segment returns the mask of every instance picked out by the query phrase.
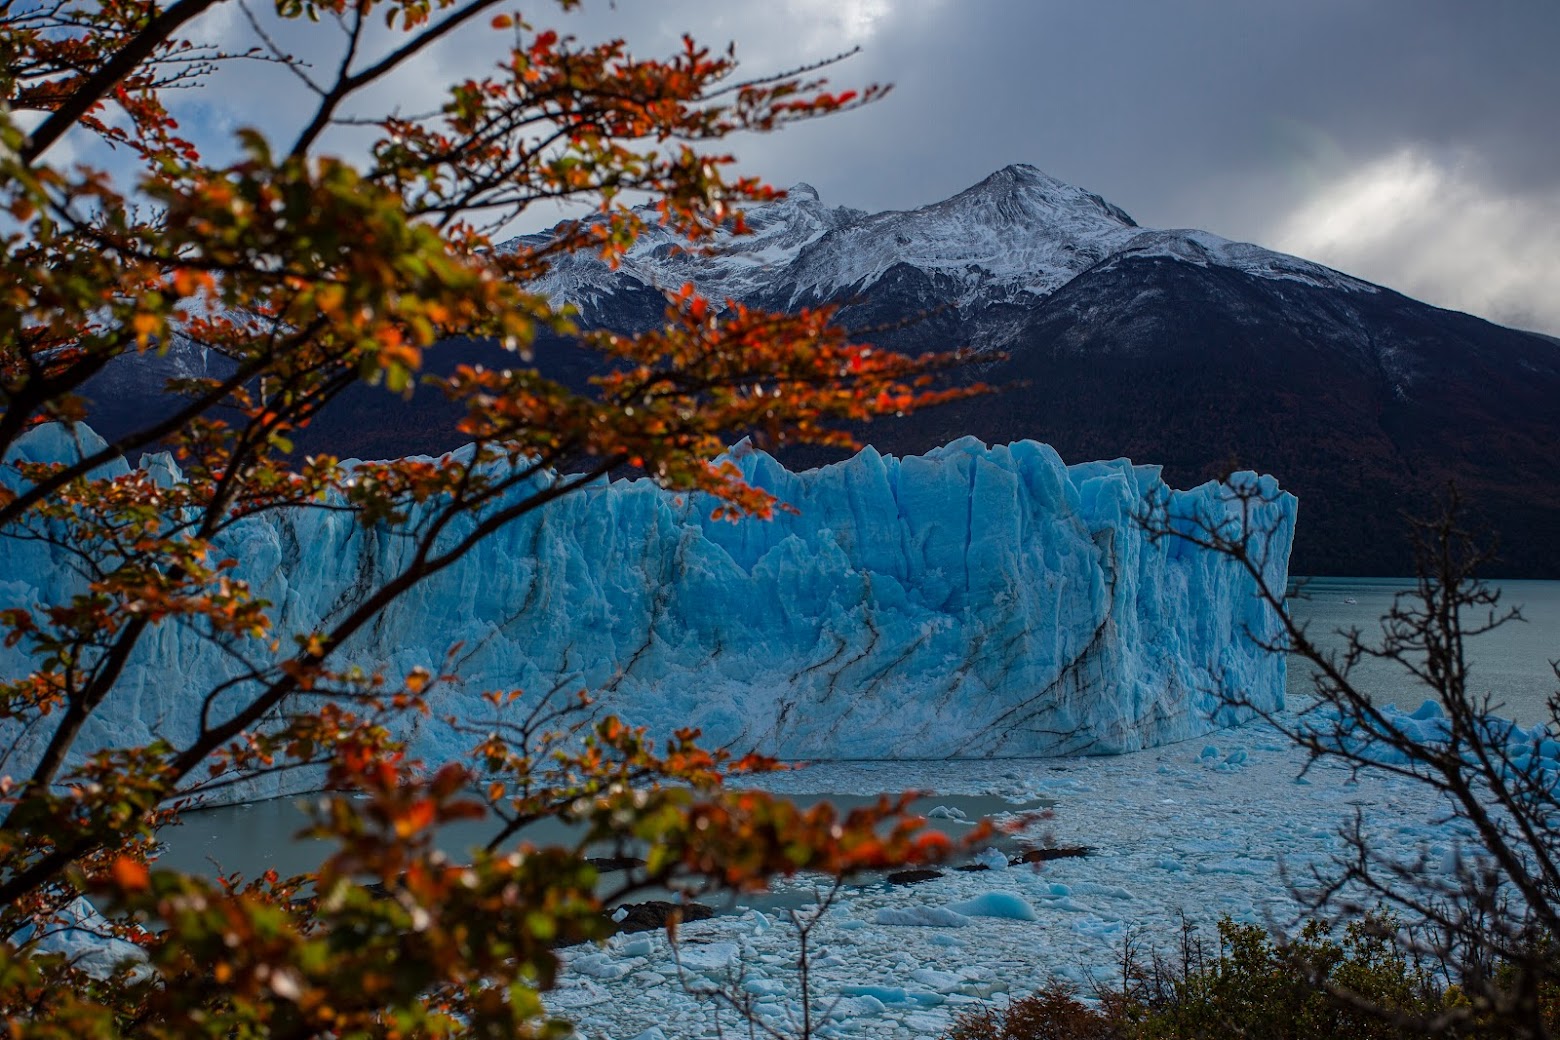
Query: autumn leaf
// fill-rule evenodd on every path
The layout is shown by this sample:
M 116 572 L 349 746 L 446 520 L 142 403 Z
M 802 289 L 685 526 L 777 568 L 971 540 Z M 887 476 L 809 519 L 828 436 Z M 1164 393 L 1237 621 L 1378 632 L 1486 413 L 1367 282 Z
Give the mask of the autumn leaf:
M 149 889 L 150 885 L 149 871 L 145 864 L 128 856 L 121 855 L 114 858 L 110 866 L 110 876 L 113 882 L 118 888 L 127 893 L 137 893 Z

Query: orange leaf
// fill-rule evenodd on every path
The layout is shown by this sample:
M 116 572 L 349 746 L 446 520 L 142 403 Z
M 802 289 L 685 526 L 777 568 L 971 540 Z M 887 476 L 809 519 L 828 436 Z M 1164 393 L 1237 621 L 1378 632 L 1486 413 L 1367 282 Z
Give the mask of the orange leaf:
M 145 864 L 128 856 L 120 855 L 114 860 L 110 868 L 110 874 L 115 884 L 121 889 L 127 892 L 138 892 L 147 890 L 150 886 L 149 871 Z
M 145 348 L 150 336 L 159 330 L 162 321 L 155 315 L 143 312 L 138 312 L 133 316 L 131 324 L 139 347 Z
M 437 811 L 432 800 L 424 798 L 415 802 L 396 818 L 394 828 L 398 837 L 405 838 L 426 827 L 433 822 Z

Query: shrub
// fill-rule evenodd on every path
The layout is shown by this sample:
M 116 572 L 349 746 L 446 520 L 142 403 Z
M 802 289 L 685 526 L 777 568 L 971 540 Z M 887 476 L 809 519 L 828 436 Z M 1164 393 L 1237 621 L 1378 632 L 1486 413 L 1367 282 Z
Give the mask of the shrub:
M 945 1034 L 946 1040 L 1116 1040 L 1127 1035 L 1112 1015 L 1090 1007 L 1079 1000 L 1075 989 L 1065 983 L 1053 982 L 1039 992 L 1015 1001 L 1003 1009 L 981 1008 L 961 1014 L 950 1031 Z
M 1069 984 L 1055 982 L 1002 1008 L 984 1007 L 962 1013 L 942 1040 L 1194 1040 L 1241 1037 L 1265 1040 L 1403 1040 L 1424 1035 L 1425 1023 L 1444 1021 L 1454 1036 L 1495 1040 L 1499 1030 L 1478 1021 L 1457 989 L 1441 985 L 1433 974 L 1404 954 L 1397 940 L 1398 923 L 1386 915 L 1373 915 L 1346 927 L 1340 937 L 1321 922 L 1309 922 L 1295 938 L 1280 941 L 1259 926 L 1221 920 L 1217 951 L 1209 950 L 1189 926 L 1183 929 L 1181 950 L 1173 960 L 1158 955 L 1143 964 L 1128 945 L 1123 961 L 1125 979 L 1115 987 L 1100 988 L 1091 1007 Z
M 1385 1040 L 1420 1035 L 1402 1023 L 1427 1018 L 1441 1009 L 1441 992 L 1430 975 L 1403 955 L 1393 938 L 1397 929 L 1390 918 L 1374 916 L 1348 926 L 1339 940 L 1321 922 L 1309 922 L 1293 940 L 1277 941 L 1260 926 L 1220 921 L 1218 957 L 1206 960 L 1202 967 L 1183 971 L 1173 985 L 1146 998 L 1139 1036 L 1146 1040 L 1241 1036 L 1302 1040 Z

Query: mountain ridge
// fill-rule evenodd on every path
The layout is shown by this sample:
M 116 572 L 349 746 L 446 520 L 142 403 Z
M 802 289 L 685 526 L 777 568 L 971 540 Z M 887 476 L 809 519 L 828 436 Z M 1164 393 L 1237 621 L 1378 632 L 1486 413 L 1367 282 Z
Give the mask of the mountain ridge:
M 674 289 L 690 281 L 709 297 L 783 308 L 823 302 L 868 289 L 898 264 L 951 278 L 955 302 L 964 307 L 1049 294 L 1096 265 L 1130 255 L 1170 255 L 1187 262 L 1232 266 L 1263 277 L 1286 278 L 1355 291 L 1377 291 L 1375 286 L 1310 261 L 1193 229 L 1144 229 L 1123 210 L 1093 193 L 1061 181 L 1032 166 L 1013 163 L 945 200 L 912 209 L 871 214 L 843 207 L 827 208 L 812 185 L 796 184 L 781 201 L 752 207 L 746 214 L 750 235 L 721 234 L 714 245 L 715 257 L 676 251 L 671 233 L 652 225 L 614 271 L 593 255 L 579 254 L 560 261 L 537 289 L 579 306 L 590 324 L 603 297 L 637 289 Z M 549 232 L 511 240 L 505 247 L 547 241 Z

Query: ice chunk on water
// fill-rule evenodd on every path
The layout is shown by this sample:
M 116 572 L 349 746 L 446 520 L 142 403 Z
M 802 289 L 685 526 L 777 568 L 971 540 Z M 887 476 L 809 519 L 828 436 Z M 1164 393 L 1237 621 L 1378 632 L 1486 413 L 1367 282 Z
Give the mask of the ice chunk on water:
M 697 972 L 718 972 L 727 968 L 737 961 L 741 952 L 739 945 L 732 942 L 711 942 L 698 944 L 684 943 L 678 950 L 678 960 L 685 969 Z
M 920 905 L 908 906 L 910 907 L 880 909 L 876 916 L 876 922 L 881 925 L 893 925 L 917 927 L 939 927 L 944 928 L 965 927 L 972 923 L 970 917 L 950 909 Z
M 1008 870 L 1009 864 L 1006 854 L 993 847 L 987 847 L 972 858 L 972 862 L 985 867 L 989 870 L 998 871 Z
M 1025 921 L 1037 920 L 1038 916 L 1032 906 L 1018 894 L 1005 891 L 993 891 L 948 906 L 948 910 L 970 917 L 989 917 Z

